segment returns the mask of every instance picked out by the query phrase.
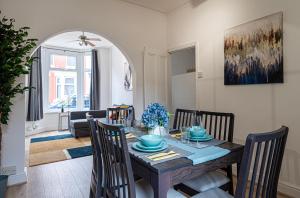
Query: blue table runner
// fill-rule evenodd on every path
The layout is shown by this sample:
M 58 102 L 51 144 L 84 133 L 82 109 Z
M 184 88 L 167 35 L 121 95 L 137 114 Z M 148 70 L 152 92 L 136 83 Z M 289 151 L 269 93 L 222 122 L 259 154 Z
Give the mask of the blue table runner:
M 187 158 L 193 161 L 193 165 L 194 165 L 206 162 L 212 160 L 222 157 L 226 155 L 230 152 L 229 150 L 225 149 L 215 146 L 209 146 L 198 150 L 197 152 L 193 154 L 188 156 Z
M 171 145 L 182 149 L 191 153 L 190 155 L 186 156 L 189 159 L 193 162 L 193 166 L 194 165 L 202 163 L 219 158 L 224 156 L 230 152 L 228 149 L 224 149 L 217 146 L 208 146 L 201 148 L 197 148 L 193 146 L 191 146 L 187 144 L 182 143 L 179 141 L 168 139 L 166 139 L 167 143 Z

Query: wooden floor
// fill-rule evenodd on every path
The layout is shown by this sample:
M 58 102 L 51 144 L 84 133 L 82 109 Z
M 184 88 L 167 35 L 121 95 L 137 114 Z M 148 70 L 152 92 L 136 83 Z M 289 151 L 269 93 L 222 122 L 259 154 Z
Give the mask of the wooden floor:
M 15 186 L 8 188 L 7 194 L 6 198 L 89 198 L 89 189 L 92 166 L 92 157 L 90 156 L 86 157 L 63 161 L 44 165 L 36 166 L 28 168 L 28 183 L 23 185 Z

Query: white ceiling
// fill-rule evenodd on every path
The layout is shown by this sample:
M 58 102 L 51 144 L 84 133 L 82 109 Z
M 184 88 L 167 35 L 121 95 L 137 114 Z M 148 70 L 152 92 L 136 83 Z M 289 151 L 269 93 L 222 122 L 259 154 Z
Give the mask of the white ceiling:
M 68 32 L 57 35 L 49 39 L 42 44 L 45 46 L 53 46 L 67 48 L 83 50 L 92 49 L 92 47 L 88 46 L 81 46 L 79 45 L 79 41 L 76 41 L 81 34 L 82 36 L 82 32 L 78 31 L 74 31 L 72 32 Z M 100 41 L 93 41 L 91 42 L 97 46 L 95 47 L 109 47 L 114 45 L 111 42 L 104 38 L 98 35 L 91 33 L 86 32 L 84 33 L 87 37 L 92 38 L 99 38 L 102 40 Z
M 191 0 L 122 0 L 124 1 L 138 5 L 148 8 L 165 13 L 167 13 L 181 6 L 190 1 Z

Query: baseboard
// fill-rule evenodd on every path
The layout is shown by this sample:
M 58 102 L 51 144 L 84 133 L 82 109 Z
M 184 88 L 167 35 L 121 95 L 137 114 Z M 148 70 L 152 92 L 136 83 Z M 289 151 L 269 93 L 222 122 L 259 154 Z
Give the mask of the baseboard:
M 279 181 L 278 187 L 278 191 L 286 195 L 297 198 L 298 197 L 300 197 L 300 188 L 296 186 L 295 186 L 292 184 L 285 182 L 283 182 Z
M 15 175 L 11 175 L 8 177 L 8 181 L 7 185 L 10 186 L 16 185 L 24 183 L 28 182 L 27 181 L 27 167 L 25 167 L 23 172 Z

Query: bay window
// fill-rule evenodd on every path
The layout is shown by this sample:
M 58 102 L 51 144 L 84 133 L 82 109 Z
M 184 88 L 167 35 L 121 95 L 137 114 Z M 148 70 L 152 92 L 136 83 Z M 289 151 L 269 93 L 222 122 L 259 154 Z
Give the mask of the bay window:
M 91 69 L 91 53 L 89 52 L 72 51 L 56 49 L 43 48 L 44 56 L 43 62 L 44 68 L 43 72 L 44 86 L 44 109 L 49 112 L 56 112 L 60 111 L 63 105 L 65 110 L 85 110 L 89 109 L 90 93 Z

